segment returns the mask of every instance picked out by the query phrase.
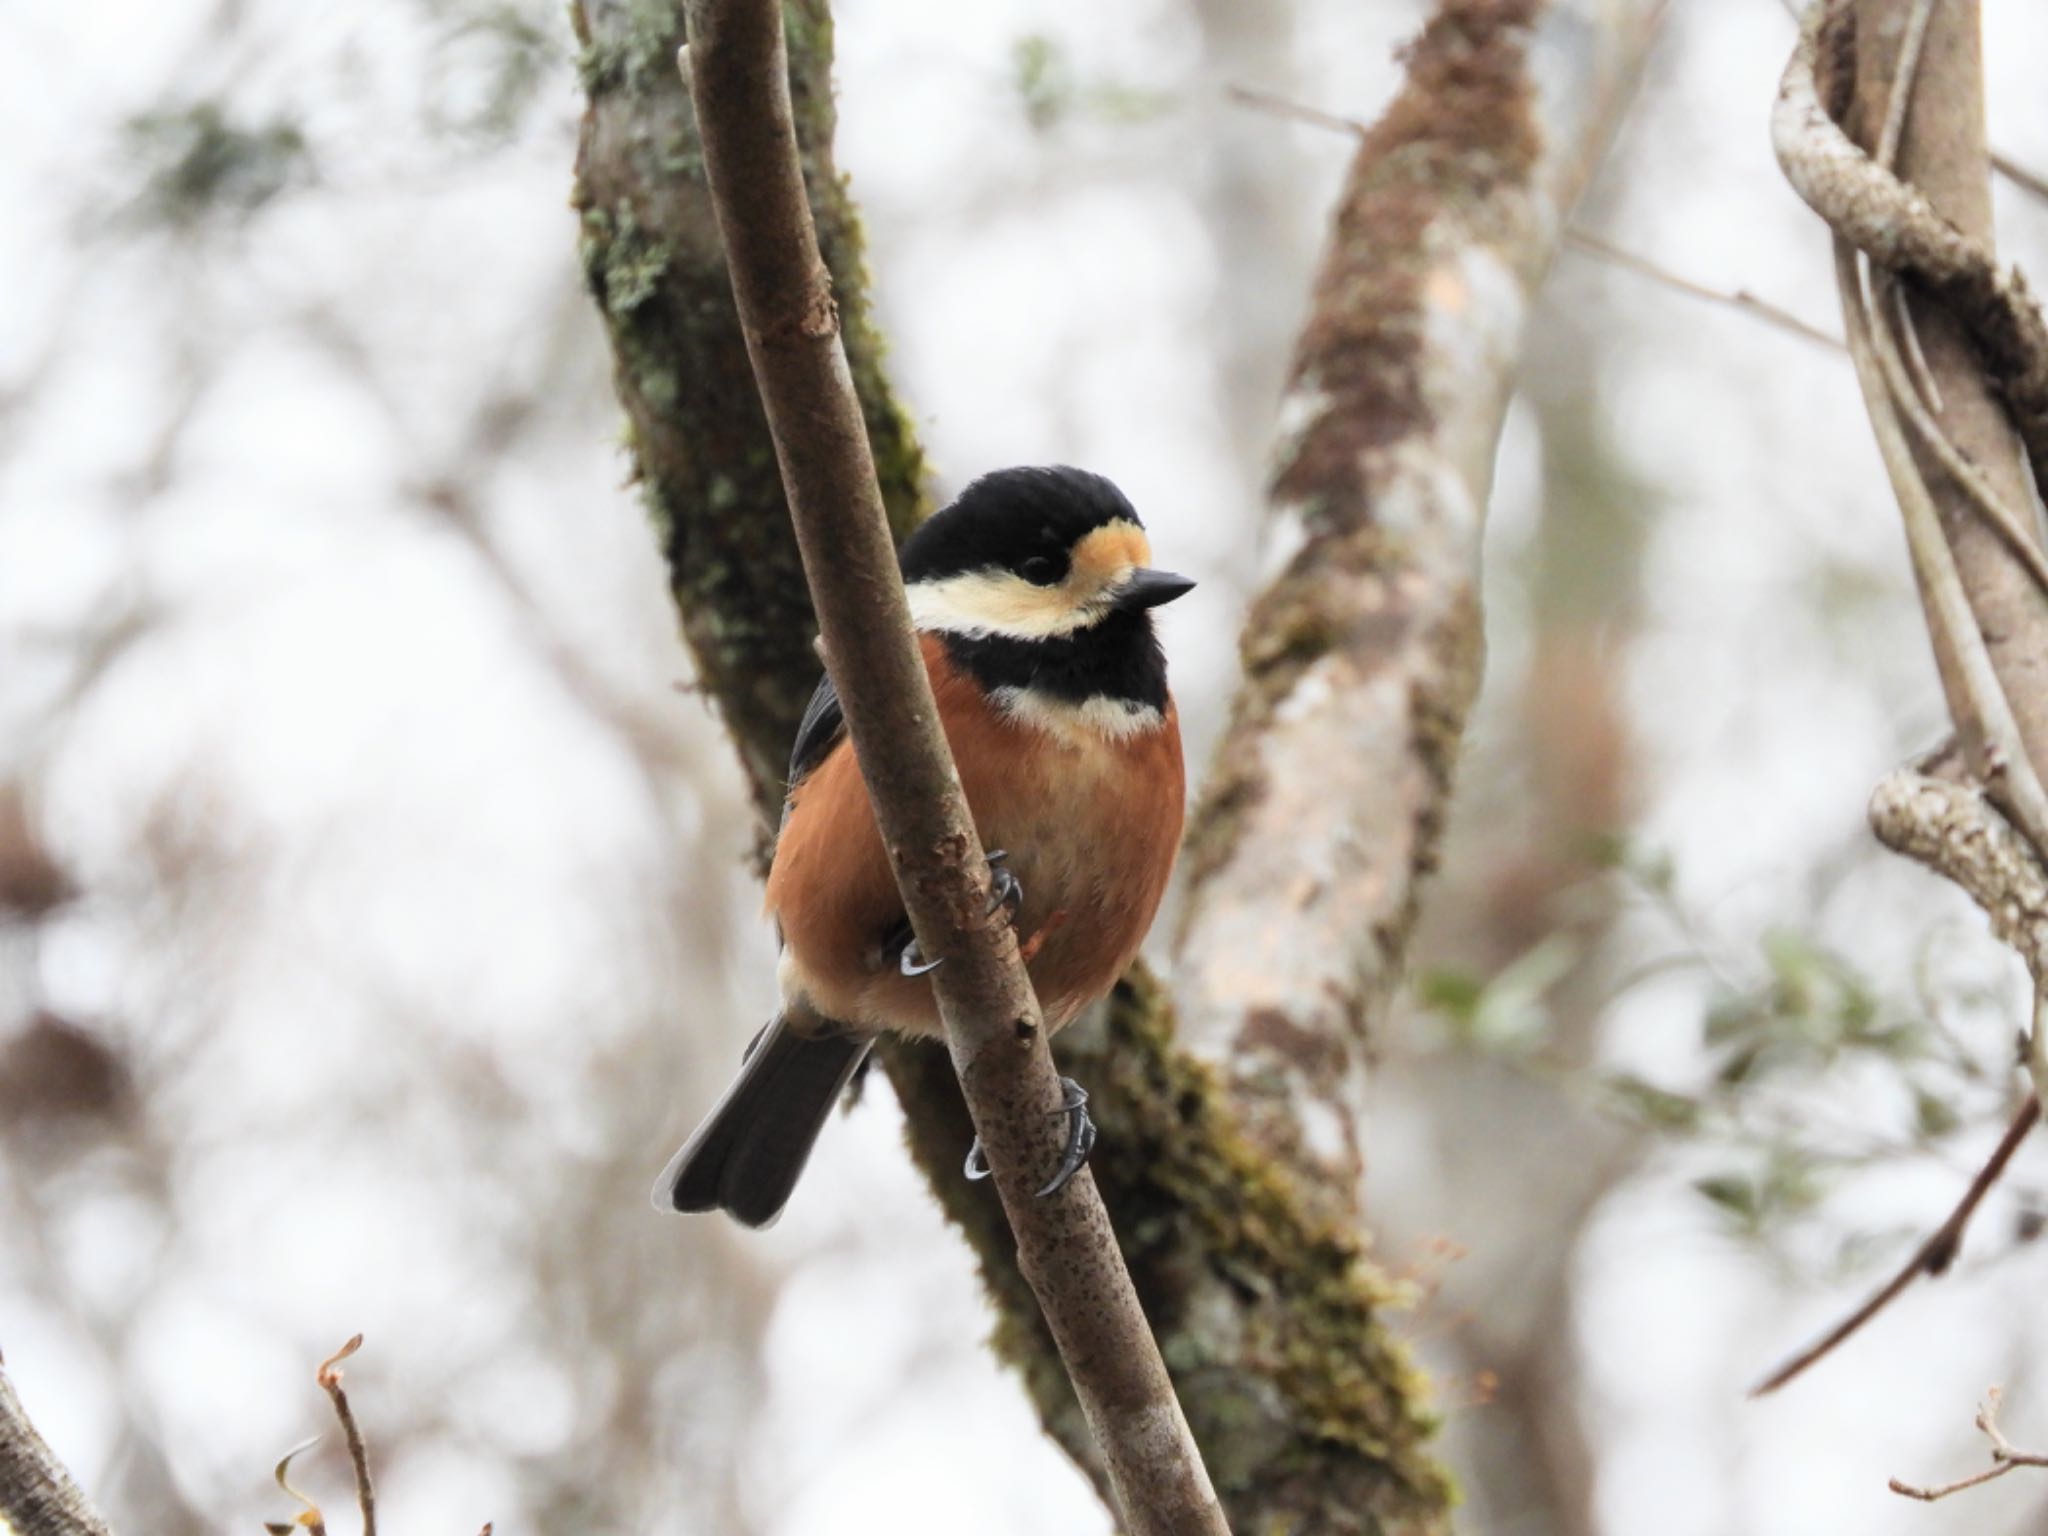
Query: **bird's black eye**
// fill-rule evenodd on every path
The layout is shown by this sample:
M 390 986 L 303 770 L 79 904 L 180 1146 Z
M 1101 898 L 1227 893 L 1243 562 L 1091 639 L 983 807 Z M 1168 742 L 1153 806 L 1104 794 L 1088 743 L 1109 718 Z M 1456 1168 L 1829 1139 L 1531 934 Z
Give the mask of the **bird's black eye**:
M 1019 574 L 1034 585 L 1049 586 L 1058 583 L 1064 575 L 1063 562 L 1055 557 L 1043 555 L 1035 555 L 1024 560 L 1017 569 Z

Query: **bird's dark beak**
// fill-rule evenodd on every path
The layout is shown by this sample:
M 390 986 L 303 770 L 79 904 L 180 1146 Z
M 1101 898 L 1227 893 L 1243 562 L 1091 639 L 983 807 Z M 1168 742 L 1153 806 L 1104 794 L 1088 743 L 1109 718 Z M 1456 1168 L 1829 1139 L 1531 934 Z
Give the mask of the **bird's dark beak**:
M 1171 572 L 1147 568 L 1139 568 L 1133 571 L 1117 594 L 1116 607 L 1127 610 L 1148 609 L 1168 603 L 1192 590 L 1196 584 L 1192 579 Z

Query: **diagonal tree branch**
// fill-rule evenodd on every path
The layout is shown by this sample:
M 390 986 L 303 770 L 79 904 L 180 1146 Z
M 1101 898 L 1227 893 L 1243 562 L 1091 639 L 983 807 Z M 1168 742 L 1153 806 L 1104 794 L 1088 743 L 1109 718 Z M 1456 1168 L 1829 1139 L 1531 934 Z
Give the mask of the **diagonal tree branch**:
M 1085 1168 L 1053 1199 L 1035 1193 L 1059 1157 L 1062 1093 L 1014 931 L 991 900 L 984 853 L 963 796 L 914 635 L 860 407 L 841 345 L 831 278 L 818 252 L 792 122 L 780 0 L 691 0 L 687 57 L 709 180 L 750 358 L 767 414 L 835 684 L 911 923 L 925 952 L 948 960 L 933 978 L 950 1052 L 1017 1245 L 1018 1262 L 1040 1304 L 1107 1470 L 1124 1526 L 1139 1536 L 1229 1536 L 1221 1509 L 1136 1296 L 1093 1180 Z
M 1652 0 L 1445 0 L 1408 54 L 1404 90 L 1362 141 L 1344 189 L 1282 411 L 1285 434 L 1272 493 L 1275 537 L 1293 556 L 1254 603 L 1243 641 L 1245 681 L 1189 834 L 1189 896 L 1176 948 L 1183 1039 L 1221 1069 L 1261 1148 L 1304 1173 L 1339 1219 L 1354 1219 L 1362 1164 L 1358 1129 L 1368 1029 L 1398 981 L 1422 882 L 1432 867 L 1467 711 L 1479 679 L 1482 638 L 1477 563 L 1494 458 L 1528 306 L 1632 88 L 1661 7 Z
M 0 1362 L 0 1526 L 27 1536 L 111 1536 L 111 1531 L 29 1419 L 4 1367 Z

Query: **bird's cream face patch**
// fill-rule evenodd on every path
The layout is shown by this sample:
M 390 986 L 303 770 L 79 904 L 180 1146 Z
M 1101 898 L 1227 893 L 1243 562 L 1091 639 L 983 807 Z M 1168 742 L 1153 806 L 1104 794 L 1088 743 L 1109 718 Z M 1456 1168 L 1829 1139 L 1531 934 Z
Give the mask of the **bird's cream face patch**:
M 1073 546 L 1068 577 L 1053 586 L 1039 586 L 1007 570 L 994 567 L 910 585 L 907 593 L 914 623 L 919 630 L 948 632 L 973 637 L 1049 638 L 1073 633 L 1109 613 L 1119 586 L 1150 561 L 1149 544 L 1141 527 L 1121 518 L 1090 531 Z

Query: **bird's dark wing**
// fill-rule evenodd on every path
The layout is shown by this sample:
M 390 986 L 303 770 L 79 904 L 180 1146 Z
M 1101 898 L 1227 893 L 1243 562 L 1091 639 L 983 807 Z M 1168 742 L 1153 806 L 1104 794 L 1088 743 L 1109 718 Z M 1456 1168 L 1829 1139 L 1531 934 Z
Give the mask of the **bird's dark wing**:
M 786 792 L 793 791 L 806 775 L 813 770 L 845 736 L 845 725 L 839 697 L 828 673 L 820 679 L 799 725 L 789 764 Z

